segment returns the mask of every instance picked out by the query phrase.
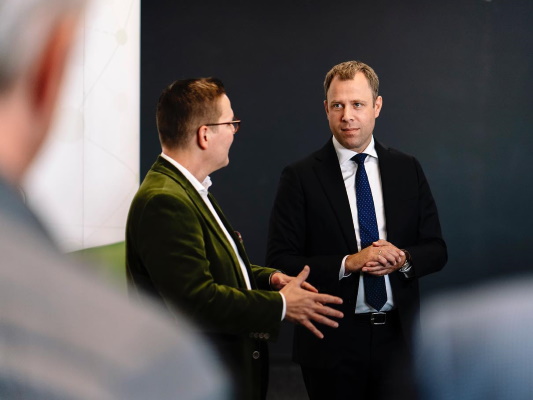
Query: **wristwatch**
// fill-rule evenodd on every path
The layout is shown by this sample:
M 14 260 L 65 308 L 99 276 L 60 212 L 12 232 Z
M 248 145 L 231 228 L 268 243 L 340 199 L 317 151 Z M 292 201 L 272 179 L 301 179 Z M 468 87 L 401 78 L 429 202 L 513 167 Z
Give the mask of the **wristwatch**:
M 403 273 L 406 278 L 408 278 L 410 277 L 410 273 L 412 269 L 411 257 L 410 256 L 409 252 L 405 250 L 401 250 L 405 253 L 406 257 L 406 259 L 404 263 L 400 269 L 399 268 L 399 272 Z

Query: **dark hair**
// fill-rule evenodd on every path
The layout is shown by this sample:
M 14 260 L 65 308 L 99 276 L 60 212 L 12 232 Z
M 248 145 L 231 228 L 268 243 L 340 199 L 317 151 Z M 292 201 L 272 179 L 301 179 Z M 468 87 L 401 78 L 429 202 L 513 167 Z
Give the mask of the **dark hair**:
M 198 78 L 175 81 L 162 92 L 157 105 L 156 117 L 157 127 L 161 144 L 169 148 L 184 147 L 195 134 L 200 126 L 204 124 L 216 122 L 221 115 L 221 111 L 218 106 L 218 99 L 226 93 L 222 82 L 215 78 Z
M 378 96 L 379 84 L 378 76 L 372 68 L 366 64 L 359 61 L 347 61 L 334 66 L 327 74 L 324 83 L 325 98 L 327 99 L 327 93 L 334 77 L 338 76 L 340 80 L 348 80 L 353 79 L 358 72 L 362 72 L 365 76 L 369 84 L 372 91 L 374 105 Z

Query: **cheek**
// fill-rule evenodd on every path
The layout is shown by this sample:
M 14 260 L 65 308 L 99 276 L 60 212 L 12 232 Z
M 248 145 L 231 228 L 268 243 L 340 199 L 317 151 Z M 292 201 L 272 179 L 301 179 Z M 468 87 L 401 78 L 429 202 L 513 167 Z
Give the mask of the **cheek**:
M 367 114 L 366 114 L 364 119 L 367 126 L 370 126 L 374 124 L 375 118 L 374 112 L 373 111 Z
M 227 145 L 228 148 L 231 147 L 232 144 L 234 139 L 234 135 L 232 135 L 232 136 L 228 138 Z
M 330 125 L 332 125 L 336 123 L 337 121 L 336 117 L 335 119 L 335 114 L 329 113 L 327 116 L 328 121 Z

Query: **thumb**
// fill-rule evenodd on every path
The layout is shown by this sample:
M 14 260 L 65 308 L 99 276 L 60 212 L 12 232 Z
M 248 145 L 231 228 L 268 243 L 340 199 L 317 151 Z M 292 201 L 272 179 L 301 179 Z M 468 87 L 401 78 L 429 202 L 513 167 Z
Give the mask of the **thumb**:
M 305 280 L 306 280 L 309 275 L 310 271 L 310 267 L 306 265 L 298 275 L 295 279 L 299 287 L 300 286 L 301 286 Z

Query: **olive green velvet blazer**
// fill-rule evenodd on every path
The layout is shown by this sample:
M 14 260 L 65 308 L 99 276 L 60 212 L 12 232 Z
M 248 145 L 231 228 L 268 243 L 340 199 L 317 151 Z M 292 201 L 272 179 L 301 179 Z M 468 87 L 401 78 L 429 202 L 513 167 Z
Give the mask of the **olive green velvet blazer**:
M 209 198 L 228 231 L 233 236 L 240 254 L 247 267 L 253 291 L 247 289 L 236 255 L 223 232 L 199 193 L 180 171 L 162 157 L 158 158 L 145 178 L 133 200 L 129 213 L 126 230 L 126 265 L 130 292 L 142 291 L 147 292 L 163 302 L 170 311 L 188 315 L 213 342 L 234 373 L 239 397 L 248 398 L 260 398 L 260 392 L 265 390 L 261 376 L 266 370 L 267 356 L 264 341 L 277 336 L 280 326 L 283 303 L 280 293 L 270 290 L 269 277 L 275 270 L 250 264 L 241 241 L 228 222 L 211 194 Z

